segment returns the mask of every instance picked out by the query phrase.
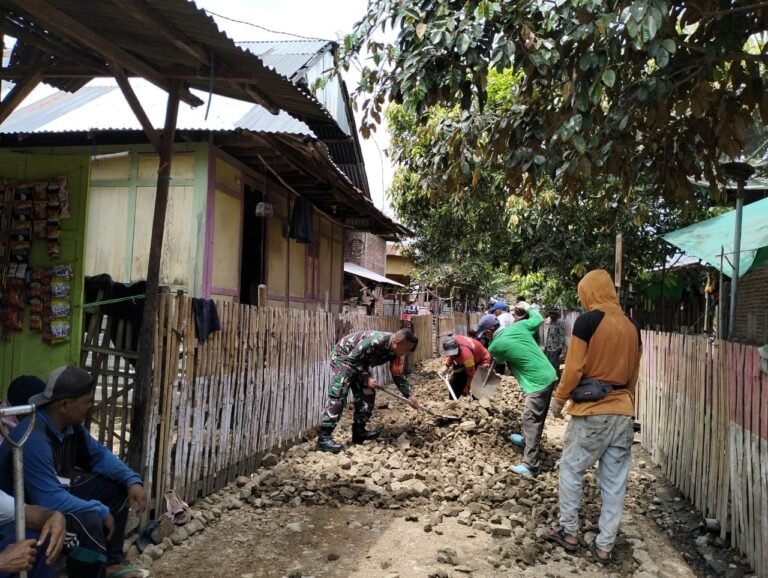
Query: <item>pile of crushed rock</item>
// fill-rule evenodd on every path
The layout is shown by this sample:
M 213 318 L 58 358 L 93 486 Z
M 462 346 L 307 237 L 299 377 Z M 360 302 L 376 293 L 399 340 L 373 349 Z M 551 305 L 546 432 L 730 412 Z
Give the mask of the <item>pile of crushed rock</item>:
M 513 432 L 520 431 L 523 397 L 513 378 L 505 376 L 492 400 L 449 400 L 445 384 L 435 376 L 441 360 L 426 362 L 412 378 L 413 389 L 419 400 L 436 413 L 458 416 L 457 422 L 439 425 L 431 415 L 402 406 L 380 394 L 370 427 L 382 429 L 379 440 L 352 446 L 350 436 L 352 407 L 348 407 L 335 435 L 346 447 L 339 455 L 314 451 L 314 437 L 278 455 L 265 455 L 258 470 L 250 476 L 243 476 L 226 488 L 195 503 L 190 527 L 171 528 L 152 537 L 155 542 L 140 555 L 133 545 L 133 558 L 144 566 L 221 516 L 223 511 L 248 504 L 256 509 L 285 508 L 316 505 L 335 506 L 346 504 L 400 510 L 422 525 L 425 532 L 441 533 L 441 523 L 450 516 L 475 531 L 486 532 L 498 538 L 497 546 L 488 554 L 488 561 L 500 570 L 569 560 L 582 569 L 588 552 L 584 548 L 575 556 L 541 538 L 547 527 L 558 522 L 558 478 L 556 466 L 562 449 L 545 433 L 541 444 L 546 454 L 540 475 L 534 479 L 521 478 L 508 471 L 508 466 L 521 460 L 521 452 L 506 439 Z M 627 500 L 627 515 L 615 550 L 613 572 L 645 578 L 662 575 L 632 521 L 632 512 L 646 514 L 655 500 L 655 477 L 642 470 L 632 472 Z M 595 537 L 600 501 L 594 470 L 586 473 L 582 512 L 585 545 Z M 457 565 L 455 552 L 448 547 L 439 554 L 446 565 Z M 562 423 L 549 420 L 546 428 L 563 428 Z

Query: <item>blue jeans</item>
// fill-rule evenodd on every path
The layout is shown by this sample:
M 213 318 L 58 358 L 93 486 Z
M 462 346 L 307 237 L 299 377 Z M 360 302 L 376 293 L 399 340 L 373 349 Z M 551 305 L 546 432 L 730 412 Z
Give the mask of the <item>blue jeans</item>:
M 48 566 L 45 561 L 45 552 L 49 542 L 47 541 L 37 549 L 37 555 L 35 563 L 33 567 L 28 573 L 28 578 L 53 578 L 56 570 L 55 564 Z M 7 529 L 9 533 L 0 538 L 0 551 L 4 550 L 8 546 L 16 542 L 13 525 L 13 522 L 2 528 L 4 534 Z M 37 540 L 40 536 L 39 532 L 31 530 L 27 530 L 26 535 L 27 539 Z M 15 574 L 0 572 L 0 578 L 10 578 L 17 575 Z
M 599 533 L 595 540 L 597 546 L 604 551 L 612 550 L 623 514 L 623 509 L 629 470 L 631 465 L 631 447 L 634 437 L 632 416 L 618 415 L 592 415 L 588 416 L 572 416 L 565 432 L 564 448 L 560 466 L 560 524 L 566 534 L 577 535 L 579 530 L 578 514 L 581 501 L 583 475 L 587 469 L 599 460 L 598 481 L 602 498 L 602 505 L 599 523 Z

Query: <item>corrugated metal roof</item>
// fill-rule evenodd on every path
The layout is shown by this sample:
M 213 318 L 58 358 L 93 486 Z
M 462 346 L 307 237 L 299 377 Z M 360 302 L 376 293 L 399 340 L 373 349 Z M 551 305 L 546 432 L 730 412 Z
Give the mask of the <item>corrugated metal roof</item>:
M 327 46 L 335 43 L 334 41 L 321 39 L 307 39 L 305 40 L 292 40 L 236 42 L 236 44 L 260 56 L 267 54 L 281 55 L 292 54 L 314 55 Z
M 87 132 L 117 130 L 142 130 L 140 125 L 114 80 L 110 78 L 102 78 L 93 80 L 75 93 L 67 93 L 39 86 L 25 101 L 0 127 L 0 132 L 8 134 L 23 133 L 38 133 Z M 315 138 L 312 130 L 305 124 L 282 111 L 275 116 L 259 105 L 214 94 L 211 98 L 209 114 L 206 120 L 206 105 L 194 108 L 184 103 L 180 103 L 177 128 L 181 130 L 197 130 L 226 131 L 244 129 L 260 133 L 282 133 L 304 135 Z M 164 91 L 144 80 L 136 78 L 129 81 L 153 125 L 161 130 L 164 123 L 166 95 Z M 195 94 L 205 101 L 209 98 L 208 94 L 194 90 Z
M 238 47 L 225 33 L 220 32 L 212 18 L 188 0 L 143 0 L 141 4 L 158 16 L 194 49 L 202 52 L 211 63 L 204 65 L 188 50 L 174 42 L 173 34 L 159 34 L 135 15 L 142 11 L 125 11 L 118 4 L 101 0 L 47 0 L 51 7 L 76 21 L 117 48 L 156 70 L 155 83 L 167 83 L 170 78 L 183 78 L 188 86 L 205 91 L 212 85 L 214 92 L 233 98 L 248 98 L 242 87 L 247 86 L 267 96 L 281 109 L 302 121 L 333 122 L 329 114 L 308 90 L 270 69 L 255 55 Z M 45 19 L 45 13 L 35 16 L 34 7 L 6 0 L 0 0 L 0 21 L 5 25 L 4 32 L 12 36 L 19 27 L 32 37 L 40 37 L 57 56 L 57 70 L 80 66 L 86 77 L 55 76 L 55 71 L 46 72 L 45 81 L 61 90 L 75 91 L 89 82 L 91 78 L 111 74 L 104 56 L 82 44 L 54 19 L 49 22 Z M 11 68 L 29 66 L 32 55 L 29 46 L 20 41 L 14 48 Z M 227 78 L 232 71 L 244 76 L 234 81 Z
M 318 56 L 321 51 L 332 48 L 334 42 L 322 40 L 300 40 L 296 41 L 260 41 L 236 42 L 237 45 L 261 58 L 265 65 L 282 75 L 295 81 L 296 75 Z
M 404 285 L 367 269 L 359 265 L 349 262 L 344 262 L 344 272 L 371 280 L 380 283 L 388 284 L 400 287 L 403 287 Z
M 333 69 L 334 63 L 333 53 L 338 46 L 336 42 L 321 40 L 285 40 L 287 41 L 238 42 L 239 46 L 259 56 L 266 65 L 301 85 L 312 88 L 316 80 L 325 77 L 325 82 L 315 90 L 315 96 L 331 117 L 325 121 L 308 120 L 309 125 L 320 139 L 326 142 L 332 158 L 337 165 L 366 196 L 371 197 L 365 166 L 360 148 L 353 115 L 349 109 L 349 96 L 344 83 L 338 75 L 327 78 L 328 71 Z M 349 140 L 339 140 L 346 136 Z

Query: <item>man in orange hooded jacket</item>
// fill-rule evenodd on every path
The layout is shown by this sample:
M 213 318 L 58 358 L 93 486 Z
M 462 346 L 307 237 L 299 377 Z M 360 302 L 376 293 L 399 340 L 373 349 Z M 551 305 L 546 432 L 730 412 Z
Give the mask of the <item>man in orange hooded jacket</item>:
M 631 459 L 635 390 L 638 378 L 641 353 L 640 329 L 624 314 L 618 301 L 611 277 L 606 270 L 592 270 L 578 284 L 579 298 L 586 312 L 578 317 L 574 324 L 563 374 L 552 400 L 551 411 L 555 417 L 562 417 L 563 406 L 570 398 L 573 402 L 569 407 L 570 421 L 565 432 L 563 452 L 560 465 L 560 525 L 549 530 L 548 538 L 560 544 L 569 551 L 578 548 L 579 511 L 583 475 L 586 470 L 599 460 L 598 477 L 603 502 L 599 524 L 599 533 L 590 547 L 595 562 L 608 563 L 623 513 L 624 500 Z M 583 399 L 585 389 L 573 393 L 579 386 L 592 389 L 593 401 L 576 401 L 572 398 Z

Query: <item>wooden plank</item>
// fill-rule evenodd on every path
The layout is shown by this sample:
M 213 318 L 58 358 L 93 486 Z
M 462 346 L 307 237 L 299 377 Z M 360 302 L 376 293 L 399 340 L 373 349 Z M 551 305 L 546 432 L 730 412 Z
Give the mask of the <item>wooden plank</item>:
M 752 476 L 752 467 L 753 459 L 751 437 L 752 397 L 751 376 L 750 366 L 748 358 L 748 348 L 740 344 L 739 348 L 744 358 L 742 376 L 742 388 L 744 404 L 744 419 L 742 429 L 744 454 L 742 476 L 743 482 L 742 486 L 743 490 L 744 524 L 744 537 L 745 541 L 742 548 L 750 558 L 756 549 L 754 533 L 755 522 L 752 510 L 754 491 Z
M 719 500 L 719 508 L 721 524 L 721 539 L 726 541 L 730 507 L 731 481 L 730 474 L 733 457 L 730 451 L 730 409 L 731 405 L 729 393 L 729 383 L 727 367 L 728 359 L 727 344 L 723 341 L 718 341 L 718 377 L 720 397 L 720 436 L 719 449 L 721 457 L 721 470 L 719 475 L 721 492 Z
M 766 575 L 768 571 L 768 515 L 765 514 L 768 512 L 768 373 L 764 372 L 759 372 L 760 408 L 760 424 L 759 429 L 760 451 L 760 475 L 761 497 L 760 514 L 762 553 L 762 559 L 760 565 L 756 570 L 759 575 Z
M 81 349 L 84 355 L 88 353 L 97 353 L 109 355 L 118 355 L 127 359 L 132 359 L 134 360 L 138 358 L 138 353 L 134 351 L 130 350 L 111 347 L 104 347 L 93 345 L 82 344 Z
M 750 442 L 750 480 L 751 484 L 750 501 L 750 513 L 752 533 L 752 541 L 754 545 L 753 566 L 759 567 L 764 556 L 763 551 L 766 547 L 765 542 L 768 537 L 762 534 L 762 520 L 765 516 L 765 511 L 761 510 L 763 503 L 763 489 L 760 476 L 760 403 L 761 399 L 760 390 L 760 357 L 755 347 L 747 348 L 748 385 L 751 401 L 748 407 L 750 414 L 749 438 Z

